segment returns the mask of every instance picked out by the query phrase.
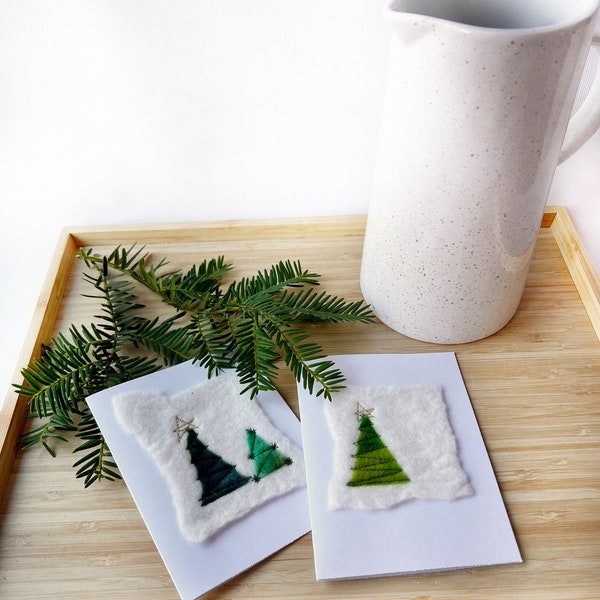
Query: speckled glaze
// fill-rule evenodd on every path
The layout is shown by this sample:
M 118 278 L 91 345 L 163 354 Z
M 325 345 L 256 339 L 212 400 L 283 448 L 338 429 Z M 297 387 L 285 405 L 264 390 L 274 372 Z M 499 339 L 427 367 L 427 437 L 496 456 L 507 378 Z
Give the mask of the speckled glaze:
M 386 12 L 392 31 L 386 91 L 361 270 L 361 286 L 365 299 L 384 323 L 410 337 L 436 343 L 465 343 L 496 333 L 512 318 L 519 304 L 552 178 L 559 160 L 573 102 L 592 36 L 600 0 L 397 0 Z M 580 135 L 569 151 L 585 140 Z

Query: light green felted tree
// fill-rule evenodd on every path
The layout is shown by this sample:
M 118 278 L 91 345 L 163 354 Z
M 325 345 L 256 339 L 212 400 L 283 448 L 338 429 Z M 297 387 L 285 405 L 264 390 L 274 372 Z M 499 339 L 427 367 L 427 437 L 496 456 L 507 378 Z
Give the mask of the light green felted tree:
M 284 466 L 292 465 L 292 459 L 287 456 L 278 450 L 276 444 L 268 444 L 258 435 L 254 429 L 246 429 L 249 453 L 248 458 L 253 461 L 255 473 L 253 478 L 257 483 L 263 477 L 271 473 Z
M 370 417 L 370 411 L 366 411 L 358 415 L 360 419 L 358 439 L 356 443 L 357 453 L 353 456 L 356 458 L 352 477 L 347 485 L 352 487 L 365 486 L 400 484 L 410 482 L 409 478 L 382 440 L 374 427 Z

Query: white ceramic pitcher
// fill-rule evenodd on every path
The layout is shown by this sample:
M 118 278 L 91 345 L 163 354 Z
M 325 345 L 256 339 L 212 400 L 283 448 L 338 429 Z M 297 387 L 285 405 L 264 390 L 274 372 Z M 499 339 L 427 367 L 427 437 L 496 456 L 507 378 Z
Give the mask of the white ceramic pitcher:
M 386 90 L 361 270 L 362 295 L 384 323 L 409 337 L 437 343 L 465 343 L 496 333 L 513 317 L 521 298 L 544 208 L 557 164 L 588 139 L 600 124 L 600 76 L 597 72 L 594 87 L 566 130 L 583 68 L 590 46 L 599 9 L 599 0 L 395 0 L 385 13 L 392 30 Z

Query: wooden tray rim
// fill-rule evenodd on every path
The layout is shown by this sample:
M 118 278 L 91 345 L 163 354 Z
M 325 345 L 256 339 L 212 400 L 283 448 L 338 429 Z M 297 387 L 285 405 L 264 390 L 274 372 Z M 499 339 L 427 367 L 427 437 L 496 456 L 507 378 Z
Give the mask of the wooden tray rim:
M 88 246 L 117 245 L 125 239 L 135 239 L 143 243 L 179 243 L 197 241 L 200 233 L 203 240 L 229 240 L 234 231 L 237 239 L 256 237 L 278 239 L 287 236 L 297 239 L 314 236 L 314 229 L 318 228 L 325 235 L 329 231 L 350 236 L 363 236 L 366 220 L 366 214 L 323 217 L 300 217 L 269 219 L 231 220 L 184 223 L 171 223 L 93 227 L 66 227 L 61 231 L 14 373 L 13 382 L 20 381 L 21 370 L 40 354 L 41 344 L 50 341 L 66 288 L 67 278 L 59 275 L 70 270 L 74 258 L 80 248 Z M 600 280 L 577 234 L 567 210 L 564 206 L 547 206 L 541 224 L 542 229 L 550 228 L 597 336 L 600 340 Z M 9 389 L 0 412 L 0 496 L 7 488 L 28 403 L 26 398 L 20 397 L 13 389 Z

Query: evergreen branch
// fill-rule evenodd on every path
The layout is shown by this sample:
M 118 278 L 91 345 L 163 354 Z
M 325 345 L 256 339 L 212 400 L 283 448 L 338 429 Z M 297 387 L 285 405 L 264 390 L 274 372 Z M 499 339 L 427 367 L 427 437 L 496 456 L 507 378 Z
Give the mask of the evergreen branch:
M 162 366 L 156 357 L 140 356 L 133 356 L 117 354 L 113 356 L 114 361 L 112 365 L 107 365 L 103 375 L 104 385 L 96 389 L 92 393 L 106 389 L 125 382 L 154 373 L 160 370 Z
M 134 244 L 127 249 L 119 245 L 108 255 L 95 254 L 91 248 L 85 249 L 81 248 L 77 257 L 82 259 L 90 270 L 95 270 L 107 277 L 111 269 L 133 280 L 137 280 L 136 274 L 141 264 L 148 260 L 150 253 L 143 253 L 144 247 L 138 247 Z M 163 258 L 158 264 L 153 267 L 154 271 L 158 271 L 169 263 Z
M 189 360 L 193 353 L 196 341 L 194 336 L 194 332 L 190 325 L 185 325 L 181 327 L 175 327 L 175 322 L 185 316 L 185 313 L 179 313 L 162 321 L 157 317 L 152 320 L 140 320 L 130 334 L 130 338 L 135 347 L 141 347 L 151 351 L 160 357 L 164 366 L 171 366 Z
M 40 417 L 47 417 L 53 414 L 78 413 L 80 404 L 85 398 L 90 387 L 89 383 L 94 380 L 95 370 L 101 366 L 101 361 L 95 360 L 90 354 L 91 344 L 82 341 L 82 337 L 73 326 L 70 341 L 62 334 L 52 340 L 50 346 L 45 346 L 42 358 L 34 360 L 22 373 L 24 381 L 22 385 L 15 386 L 18 393 L 30 398 L 30 411 Z
M 318 285 L 318 279 L 319 275 L 303 269 L 298 261 L 293 261 L 281 261 L 267 270 L 259 271 L 255 276 L 248 278 L 242 278 L 239 282 L 235 282 L 229 286 L 225 298 L 229 301 L 233 299 L 241 301 L 259 293 L 262 294 L 274 294 L 287 287 L 297 287 L 307 285 Z
M 75 451 L 84 455 L 73 464 L 86 487 L 101 479 L 117 479 L 119 474 L 103 436 L 85 401 L 86 396 L 192 358 L 207 370 L 209 377 L 227 368 L 234 368 L 245 392 L 253 398 L 262 390 L 274 390 L 281 358 L 299 383 L 311 392 L 318 385 L 318 393 L 331 401 L 332 394 L 344 387 L 344 376 L 326 356 L 320 345 L 309 340 L 309 333 L 299 326 L 304 323 L 373 322 L 374 316 L 364 302 L 349 302 L 325 292 L 318 293 L 311 288 L 318 285 L 319 275 L 302 269 L 300 262 L 282 261 L 247 278 L 232 282 L 225 290 L 221 280 L 231 268 L 221 257 L 193 266 L 185 273 L 175 270 L 164 273 L 165 259 L 154 265 L 148 262 L 149 254 L 134 245 L 127 249 L 119 246 L 106 256 L 95 255 L 92 250 L 81 250 L 79 256 L 93 272 L 82 275 L 94 290 L 88 296 L 99 301 L 100 310 L 90 325 L 69 328 L 69 336 L 60 334 L 44 347 L 42 356 L 23 370 L 23 384 L 15 386 L 18 392 L 30 399 L 30 414 L 46 421 L 22 436 L 21 444 L 27 448 L 40 443 L 54 456 L 53 442 L 65 442 L 67 432 L 74 432 L 81 442 Z M 143 316 L 144 306 L 138 302 L 134 292 L 134 284 L 141 285 L 177 311 L 173 316 L 148 318 Z M 138 354 L 140 349 L 151 356 Z
M 39 443 L 41 443 L 46 450 L 52 457 L 56 457 L 56 453 L 49 443 L 49 440 L 67 443 L 68 439 L 58 432 L 76 431 L 77 429 L 69 415 L 64 413 L 57 413 L 50 416 L 47 422 L 31 430 L 24 434 L 21 440 L 21 446 L 25 449 L 29 448 Z
M 105 332 L 107 338 L 114 340 L 120 331 L 125 331 L 136 324 L 138 319 L 137 311 L 145 307 L 138 303 L 133 291 L 133 286 L 131 282 L 121 277 L 114 277 L 103 273 L 96 278 L 84 272 L 83 277 L 99 292 L 95 294 L 84 294 L 84 296 L 101 300 L 101 313 L 93 316 L 99 321 L 97 326 Z
M 193 315 L 193 323 L 195 338 L 193 358 L 202 367 L 207 369 L 209 377 L 220 372 L 224 369 L 231 368 L 235 365 L 231 356 L 231 350 L 234 343 L 232 332 L 227 318 L 222 316 L 217 320 L 213 315 L 205 313 Z
M 306 330 L 292 327 L 293 323 L 285 306 L 280 303 L 277 296 L 259 292 L 247 298 L 244 303 L 236 306 L 247 319 L 240 321 L 234 321 L 235 354 L 234 361 L 242 383 L 247 384 L 243 391 L 251 391 L 252 398 L 261 390 L 276 390 L 274 383 L 277 373 L 276 363 L 281 357 L 277 350 L 281 351 L 284 362 L 293 374 L 296 380 L 312 393 L 315 384 L 321 386 L 317 394 L 331 400 L 333 393 L 343 388 L 344 377 L 331 361 L 326 361 L 322 347 L 314 342 L 306 342 L 310 335 Z M 349 320 L 353 318 L 351 308 Z M 345 318 L 341 316 L 339 322 Z
M 180 270 L 175 270 L 167 273 L 159 274 L 159 270 L 168 264 L 163 258 L 157 265 L 147 265 L 148 253 L 139 258 L 141 250 L 134 251 L 133 257 L 128 256 L 135 248 L 132 246 L 128 252 L 120 247 L 107 257 L 92 254 L 92 250 L 80 250 L 80 258 L 84 259 L 89 266 L 96 265 L 102 265 L 103 269 L 111 268 L 141 284 L 159 297 L 164 302 L 180 311 L 187 311 L 200 310 L 206 307 L 207 303 L 219 295 L 219 289 L 220 283 L 225 274 L 231 269 L 231 265 L 226 264 L 223 256 L 192 266 L 186 274 L 181 274 Z
M 305 342 L 310 336 L 305 330 L 296 328 L 289 328 L 272 320 L 270 325 L 273 330 L 277 346 L 283 350 L 283 360 L 294 376 L 297 382 L 299 383 L 312 394 L 316 383 L 321 387 L 317 392 L 317 396 L 323 395 L 325 399 L 332 401 L 332 394 L 344 388 L 345 379 L 341 371 L 335 367 L 334 361 L 326 360 L 322 347 L 315 342 Z
M 261 327 L 258 314 L 256 313 L 249 317 L 237 320 L 233 328 L 233 335 L 236 342 L 234 356 L 235 368 L 241 383 L 244 387 L 242 393 L 250 391 L 250 397 L 254 398 L 260 390 L 276 390 L 274 382 L 277 375 L 276 361 L 280 358 L 270 335 Z
M 198 266 L 194 265 L 184 274 L 174 272 L 166 275 L 158 276 L 153 266 L 147 269 L 143 261 L 139 263 L 138 268 L 134 275 L 135 279 L 157 295 L 167 304 L 174 307 L 178 310 L 187 312 L 204 309 L 210 302 L 214 302 L 220 293 L 220 283 L 225 274 L 231 269 L 230 265 L 225 264 L 223 256 L 209 261 L 204 261 Z
M 371 323 L 375 321 L 374 316 L 367 305 L 360 301 L 352 302 L 347 302 L 343 299 L 324 292 L 318 293 L 312 289 L 308 288 L 292 291 L 284 290 L 278 298 L 279 303 L 285 306 L 290 315 L 290 319 L 295 322 L 322 322 L 329 323 L 354 322 Z
M 76 436 L 84 441 L 73 452 L 88 452 L 73 464 L 74 469 L 79 467 L 76 473 L 76 478 L 84 478 L 84 487 L 88 487 L 97 480 L 104 479 L 111 481 L 121 478 L 106 442 L 92 414 L 88 411 L 82 418 Z

